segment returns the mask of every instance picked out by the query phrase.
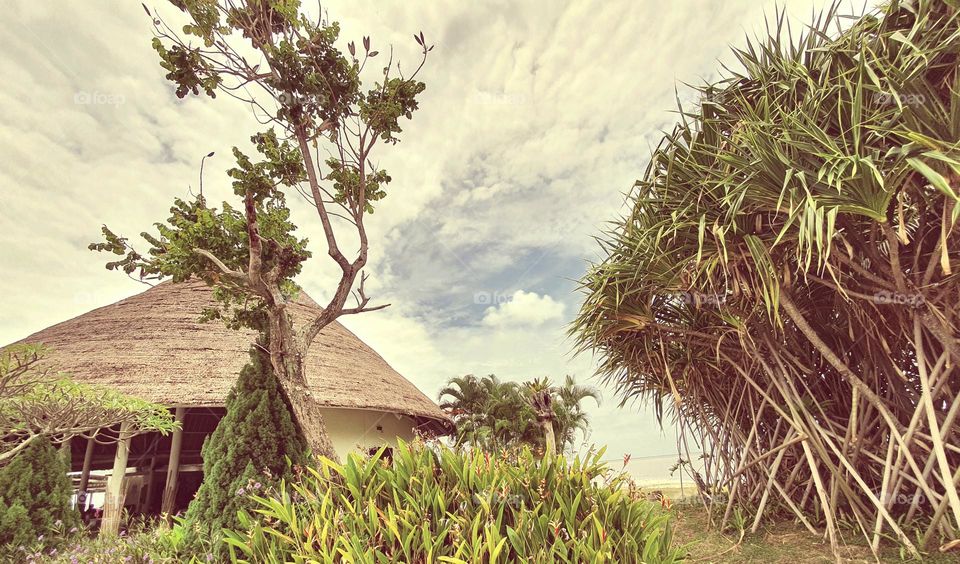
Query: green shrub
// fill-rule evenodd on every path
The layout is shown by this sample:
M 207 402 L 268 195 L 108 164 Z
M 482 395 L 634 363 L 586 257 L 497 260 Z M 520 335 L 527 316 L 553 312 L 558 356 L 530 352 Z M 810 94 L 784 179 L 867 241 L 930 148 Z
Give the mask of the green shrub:
M 45 438 L 36 438 L 8 464 L 0 469 L 0 545 L 20 546 L 34 543 L 37 538 L 55 527 L 74 526 L 79 522 L 79 514 L 69 506 L 72 490 L 66 463 L 58 450 Z
M 225 557 L 225 547 L 219 540 L 224 528 L 236 528 L 238 511 L 245 506 L 250 507 L 249 499 L 242 494 L 246 488 L 266 486 L 283 478 L 292 479 L 291 466 L 304 464 L 308 452 L 305 440 L 296 427 L 288 404 L 283 396 L 266 353 L 254 346 L 250 352 L 250 361 L 242 370 L 235 386 L 228 396 L 225 415 L 213 433 L 207 438 L 202 449 L 204 480 L 187 512 L 188 542 L 193 545 L 208 540 L 214 544 L 216 557 Z
M 658 506 L 640 498 L 623 475 L 613 476 L 600 460 L 602 452 L 570 460 L 560 456 L 545 463 L 527 448 L 503 455 L 410 445 L 400 442 L 390 462 L 379 455 L 365 459 L 352 454 L 343 465 L 323 459 L 320 470 L 311 469 L 300 483 L 282 484 L 278 491 L 265 496 L 251 496 L 259 506 L 254 512 L 240 515 L 245 530 L 225 533 L 235 562 L 435 562 L 458 563 L 489 562 L 673 562 L 681 559 L 680 550 L 671 548 L 671 518 Z
M 52 564 L 203 564 L 216 560 L 211 552 L 202 550 L 197 551 L 195 546 L 186 544 L 186 528 L 183 518 L 174 518 L 173 526 L 168 526 L 165 521 L 147 518 L 134 520 L 120 535 L 97 536 L 93 531 L 52 531 L 49 536 L 18 554 L 10 561 L 42 562 Z

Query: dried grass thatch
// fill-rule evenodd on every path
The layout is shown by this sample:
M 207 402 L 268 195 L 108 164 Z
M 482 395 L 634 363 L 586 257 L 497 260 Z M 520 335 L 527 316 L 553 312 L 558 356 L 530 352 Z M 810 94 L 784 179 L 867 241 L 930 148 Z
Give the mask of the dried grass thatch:
M 45 361 L 52 368 L 70 373 L 76 381 L 106 385 L 124 393 L 169 406 L 204 407 L 222 405 L 241 368 L 247 360 L 249 348 L 256 334 L 249 330 L 234 331 L 216 321 L 201 323 L 198 319 L 203 308 L 214 306 L 211 290 L 201 282 L 165 282 L 139 294 L 50 327 L 25 338 L 20 342 L 43 343 L 52 349 Z M 392 368 L 382 357 L 339 323 L 335 322 L 323 330 L 311 347 L 307 363 L 307 376 L 316 399 L 322 406 L 374 410 L 409 415 L 436 431 L 449 429 L 449 419 L 429 398 Z M 320 306 L 302 292 L 294 308 L 294 316 L 305 318 Z

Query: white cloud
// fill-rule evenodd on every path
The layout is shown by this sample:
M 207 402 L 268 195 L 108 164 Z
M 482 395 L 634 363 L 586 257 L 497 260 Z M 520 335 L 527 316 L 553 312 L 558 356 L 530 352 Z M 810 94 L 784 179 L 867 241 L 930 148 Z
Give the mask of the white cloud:
M 412 3 L 375 0 L 328 0 L 322 5 L 342 26 L 341 44 L 370 34 L 377 49 L 392 44 L 401 60 L 412 61 L 417 51 L 411 35 L 421 29 L 435 47 L 422 75 L 427 87 L 414 120 L 403 124 L 402 142 L 375 157 L 395 178 L 368 227 L 372 239 L 369 290 L 377 303 L 394 303 L 388 310 L 345 319 L 347 325 L 431 397 L 452 375 L 494 373 L 508 380 L 574 374 L 583 382 L 593 373 L 590 358 L 572 358 L 564 327 L 578 307 L 573 283 L 597 249 L 591 237 L 622 210 L 623 193 L 643 171 L 651 145 L 674 121 L 674 84 L 713 76 L 730 43 L 742 45 L 744 29 L 753 34 L 780 4 L 805 22 L 813 5 L 821 9 L 833 0 L 729 0 L 514 2 L 495 0 Z M 149 22 L 137 2 L 104 3 L 11 2 L 0 20 L 0 73 L 8 79 L 1 91 L 0 168 L 0 292 L 0 344 L 11 342 L 50 325 L 143 290 L 142 286 L 102 267 L 106 259 L 85 249 L 104 223 L 130 238 L 166 216 L 173 198 L 196 190 L 200 157 L 213 150 L 217 155 L 206 161 L 204 191 L 211 201 L 233 198 L 227 175 L 231 145 L 245 146 L 250 135 L 261 129 L 248 108 L 225 97 L 176 99 L 150 46 Z M 609 456 L 667 452 L 670 446 L 647 414 L 619 408 L 609 396 L 601 408 L 590 408 L 597 424 L 591 439 L 610 446 Z M 317 244 L 323 239 L 315 213 L 299 199 L 290 197 L 294 219 L 315 250 L 299 281 L 320 302 L 331 289 L 331 268 Z M 513 296 L 513 301 L 488 308 L 474 299 L 478 293 Z M 165 16 L 176 18 L 177 9 L 158 3 Z
M 482 319 L 483 324 L 490 327 L 505 328 L 520 326 L 538 326 L 550 321 L 557 321 L 562 320 L 564 312 L 564 304 L 556 301 L 549 295 L 541 296 L 534 292 L 525 292 L 521 290 L 517 290 L 502 303 L 487 308 Z

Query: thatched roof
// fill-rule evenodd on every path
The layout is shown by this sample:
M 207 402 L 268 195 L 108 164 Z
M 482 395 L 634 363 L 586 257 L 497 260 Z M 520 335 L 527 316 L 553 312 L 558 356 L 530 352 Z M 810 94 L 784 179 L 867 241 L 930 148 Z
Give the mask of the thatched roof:
M 222 406 L 241 368 L 248 360 L 248 351 L 256 332 L 231 330 L 218 321 L 198 323 L 201 310 L 214 304 L 211 290 L 200 281 L 182 283 L 163 282 L 144 292 L 34 333 L 20 342 L 43 343 L 52 350 L 44 362 L 81 382 L 107 385 L 124 393 L 169 406 Z M 315 398 L 324 406 L 377 410 L 409 415 L 426 422 L 448 427 L 449 421 L 436 404 L 390 366 L 384 359 L 341 324 L 335 322 L 324 328 L 308 352 L 307 377 Z M 302 291 L 293 309 L 295 318 L 305 318 L 321 308 Z

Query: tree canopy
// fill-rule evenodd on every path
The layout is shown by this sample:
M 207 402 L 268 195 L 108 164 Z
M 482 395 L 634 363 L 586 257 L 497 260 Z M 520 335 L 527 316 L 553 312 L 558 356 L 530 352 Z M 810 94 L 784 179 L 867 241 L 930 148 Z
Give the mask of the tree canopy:
M 340 316 L 376 310 L 389 304 L 370 306 L 364 283 L 370 243 L 364 219 L 386 195 L 391 176 L 374 161 L 375 147 L 398 143 L 402 119 L 411 119 L 425 86 L 417 77 L 430 51 L 422 32 L 414 35 L 419 51 L 418 63 L 406 73 L 392 51 L 382 53 L 364 36 L 361 49 L 349 41 L 346 53 L 339 48 L 340 24 L 327 20 L 319 4 L 313 16 L 296 0 L 171 0 L 185 22 L 181 27 L 144 6 L 154 30 L 152 45 L 178 97 L 225 95 L 249 106 L 263 128 L 250 138 L 257 155 L 249 155 L 235 146 L 232 151 L 236 165 L 228 171 L 239 204 L 223 203 L 219 210 L 209 207 L 202 194 L 192 201 L 176 199 L 166 222 L 155 223 L 157 234 L 141 233 L 149 248 L 141 253 L 128 239 L 103 226 L 104 240 L 89 247 L 118 256 L 106 266 L 143 280 L 200 278 L 212 286 L 220 307 L 202 313 L 205 318 L 222 318 L 232 327 L 247 326 L 268 332 L 271 363 L 313 453 L 335 457 L 322 417 L 306 383 L 303 358 L 320 330 Z M 298 289 L 293 280 L 310 254 L 306 240 L 295 236 L 286 197 L 303 197 L 315 211 L 324 236 L 323 248 L 340 275 L 321 312 L 296 328 L 287 305 Z M 342 239 L 356 242 L 356 251 L 347 250 Z
M 102 442 L 108 442 L 116 439 L 109 428 L 126 422 L 131 433 L 157 431 L 165 434 L 175 429 L 176 423 L 171 413 L 162 406 L 124 395 L 107 387 L 77 383 L 67 375 L 53 371 L 40 363 L 49 350 L 40 345 L 15 345 L 0 351 L 0 465 L 7 463 L 37 438 L 61 442 L 77 436 L 93 437 Z
M 589 428 L 589 419 L 582 404 L 585 399 L 592 399 L 599 404 L 600 396 L 596 389 L 578 384 L 568 375 L 561 385 L 554 385 L 545 378 L 522 383 L 502 381 L 493 374 L 480 378 L 473 375 L 452 378 L 439 393 L 440 405 L 455 421 L 457 443 L 493 450 L 524 444 L 544 448 L 544 437 L 537 423 L 536 413 L 531 403 L 531 396 L 538 391 L 544 391 L 551 397 L 557 447 L 561 450 L 575 446 L 578 431 L 586 434 Z

